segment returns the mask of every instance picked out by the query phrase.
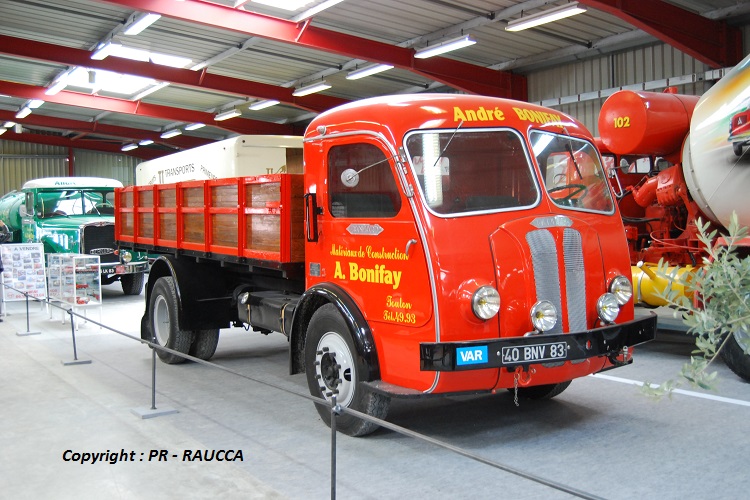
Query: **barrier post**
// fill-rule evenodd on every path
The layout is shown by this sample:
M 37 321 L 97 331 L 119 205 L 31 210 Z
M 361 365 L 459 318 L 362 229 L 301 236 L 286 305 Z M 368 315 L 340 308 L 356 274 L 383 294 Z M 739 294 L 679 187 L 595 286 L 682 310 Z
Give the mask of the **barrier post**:
M 66 311 L 70 317 L 71 330 L 73 347 L 73 361 L 61 361 L 64 366 L 83 364 L 90 364 L 92 360 L 79 360 L 77 356 L 77 351 L 75 333 L 75 325 L 73 311 L 72 307 Z
M 40 334 L 40 331 L 36 331 L 32 332 L 30 329 L 30 323 L 29 300 L 29 296 L 28 292 L 21 292 L 24 293 L 26 305 L 26 325 L 27 327 L 26 332 L 17 332 L 16 335 L 21 336 L 26 336 Z
M 336 392 L 335 390 L 331 400 L 331 422 L 330 426 L 331 430 L 331 500 L 335 500 L 336 496 L 336 449 L 337 419 L 340 409 L 337 403 Z
M 152 418 L 154 417 L 178 413 L 178 410 L 173 408 L 165 407 L 161 409 L 156 409 L 156 349 L 152 347 L 152 356 L 151 363 L 152 367 L 151 380 L 151 408 L 134 408 L 130 412 L 142 419 Z M 154 334 L 151 340 L 154 345 L 159 345 Z

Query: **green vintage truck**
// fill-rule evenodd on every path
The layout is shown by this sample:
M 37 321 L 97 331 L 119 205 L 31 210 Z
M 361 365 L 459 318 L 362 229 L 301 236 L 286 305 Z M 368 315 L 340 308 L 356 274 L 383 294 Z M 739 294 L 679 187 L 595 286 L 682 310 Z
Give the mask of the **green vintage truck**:
M 99 255 L 101 264 L 102 284 L 110 284 L 119 280 L 126 295 L 139 295 L 143 288 L 144 276 L 148 269 L 147 254 L 117 250 L 114 239 L 114 189 L 123 186 L 118 180 L 93 177 L 51 177 L 27 181 L 19 191 L 13 191 L 0 198 L 0 219 L 6 224 L 8 233 L 3 239 L 15 243 L 43 243 L 45 253 L 69 253 Z

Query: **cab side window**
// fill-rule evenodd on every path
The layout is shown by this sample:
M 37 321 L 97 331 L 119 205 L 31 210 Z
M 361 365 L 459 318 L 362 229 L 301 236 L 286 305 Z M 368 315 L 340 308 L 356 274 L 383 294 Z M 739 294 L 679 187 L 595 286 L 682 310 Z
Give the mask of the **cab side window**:
M 391 169 L 390 161 L 379 147 L 371 144 L 360 143 L 332 147 L 328 154 L 328 162 L 330 185 L 330 203 L 329 210 L 333 217 L 366 218 L 383 218 L 394 217 L 401 209 L 401 197 Z

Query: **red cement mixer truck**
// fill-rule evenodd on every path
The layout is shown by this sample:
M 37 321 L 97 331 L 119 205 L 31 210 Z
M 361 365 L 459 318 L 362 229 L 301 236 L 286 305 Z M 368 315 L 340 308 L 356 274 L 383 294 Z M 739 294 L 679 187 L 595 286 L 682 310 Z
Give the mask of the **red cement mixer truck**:
M 660 93 L 624 90 L 611 95 L 603 105 L 599 117 L 600 145 L 605 158 L 609 156 L 608 178 L 616 196 L 625 227 L 630 252 L 636 300 L 654 307 L 666 304 L 656 293 L 666 285 L 652 271 L 659 259 L 679 268 L 675 272 L 686 272 L 700 264 L 704 253 L 697 236 L 697 218 L 707 221 L 721 233 L 728 225 L 733 212 L 737 213 L 741 225 L 750 225 L 750 155 L 746 146 L 750 140 L 750 55 L 700 98 L 671 92 Z M 750 356 L 746 355 L 736 337 L 731 337 L 722 352 L 727 365 L 744 380 L 750 380 Z M 740 254 L 750 254 L 750 237 L 740 245 Z

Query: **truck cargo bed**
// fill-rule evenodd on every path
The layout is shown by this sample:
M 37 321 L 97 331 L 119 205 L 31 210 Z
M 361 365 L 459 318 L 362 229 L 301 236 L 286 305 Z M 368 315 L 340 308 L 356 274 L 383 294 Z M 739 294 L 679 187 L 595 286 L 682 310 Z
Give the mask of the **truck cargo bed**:
M 116 191 L 116 239 L 122 246 L 150 250 L 182 251 L 207 257 L 216 256 L 238 261 L 253 260 L 285 264 L 304 262 L 304 229 L 303 176 L 299 174 L 272 174 L 258 176 L 127 187 Z

